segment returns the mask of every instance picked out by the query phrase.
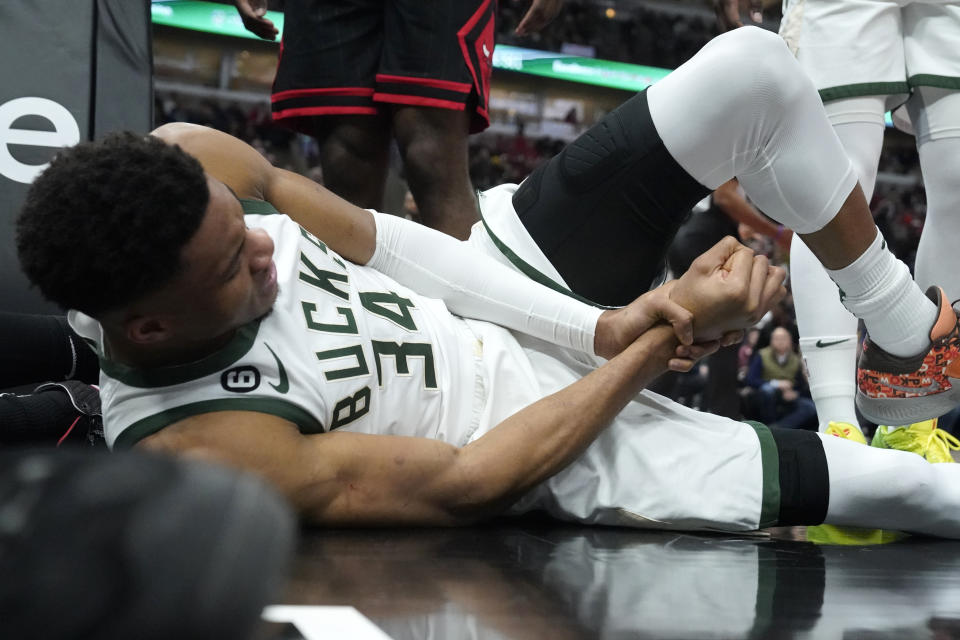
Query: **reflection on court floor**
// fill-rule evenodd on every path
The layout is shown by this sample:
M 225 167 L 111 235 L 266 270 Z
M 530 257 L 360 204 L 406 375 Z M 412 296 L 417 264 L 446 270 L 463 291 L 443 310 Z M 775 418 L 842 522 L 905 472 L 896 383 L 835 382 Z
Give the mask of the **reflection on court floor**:
M 356 623 L 357 631 L 345 634 L 324 626 L 323 616 L 310 618 L 301 610 L 288 610 L 259 637 L 288 640 L 319 637 L 372 638 L 366 618 L 394 640 L 650 638 L 663 639 L 735 638 L 960 638 L 960 543 L 867 532 L 793 529 L 778 529 L 751 536 L 704 535 L 566 526 L 529 523 L 457 530 L 372 531 L 310 531 L 304 535 L 283 604 L 353 606 L 362 616 L 340 618 L 341 624 Z

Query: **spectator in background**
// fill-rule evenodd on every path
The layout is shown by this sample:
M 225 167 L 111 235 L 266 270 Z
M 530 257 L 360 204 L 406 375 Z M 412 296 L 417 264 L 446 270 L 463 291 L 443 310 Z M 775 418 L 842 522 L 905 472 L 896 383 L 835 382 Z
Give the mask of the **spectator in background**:
M 778 326 L 772 333 L 769 346 L 759 350 L 753 356 L 746 379 L 747 385 L 756 391 L 751 397 L 752 415 L 747 415 L 768 425 L 789 428 L 816 429 L 817 425 L 816 409 L 806 390 L 806 385 L 803 375 L 801 359 L 794 349 L 792 336 L 788 330 Z
M 388 170 L 391 138 L 397 140 L 407 181 L 417 201 L 423 223 L 464 240 L 479 215 L 468 171 L 467 134 L 484 130 L 489 124 L 488 103 L 494 43 L 496 2 L 477 0 L 428 3 L 417 0 L 365 4 L 336 2 L 332 0 L 287 0 L 285 7 L 285 33 L 272 98 L 273 120 L 318 139 L 326 188 L 358 206 L 382 210 Z M 266 16 L 267 0 L 234 0 L 246 28 L 263 39 L 273 40 L 279 32 Z M 542 28 L 559 11 L 562 0 L 535 0 L 517 28 L 519 34 Z
M 737 380 L 743 382 L 745 379 L 755 351 L 759 336 L 759 328 L 753 327 L 746 332 L 744 339 L 738 350 L 738 371 Z

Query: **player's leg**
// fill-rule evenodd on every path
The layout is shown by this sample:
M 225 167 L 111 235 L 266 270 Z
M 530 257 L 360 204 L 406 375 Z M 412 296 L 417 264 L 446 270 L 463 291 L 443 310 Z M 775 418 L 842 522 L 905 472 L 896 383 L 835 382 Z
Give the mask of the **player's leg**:
M 960 2 L 929 3 L 914 3 L 904 8 L 905 50 L 909 82 L 915 91 L 906 105 L 916 136 L 927 199 L 927 216 L 916 259 L 916 278 L 921 287 L 939 277 L 950 299 L 960 298 L 960 283 L 947 281 L 944 277 L 954 277 L 960 270 L 960 258 L 952 242 L 960 233 L 960 166 L 956 163 L 960 153 L 960 58 L 956 54 L 956 43 L 960 35 Z
M 960 464 L 931 464 L 921 457 L 908 452 L 865 447 L 849 441 L 828 436 L 821 436 L 828 467 L 830 492 L 826 523 L 838 525 L 899 530 L 955 538 L 960 536 Z
M 393 120 L 395 136 L 401 151 L 406 178 L 424 224 L 461 239 L 467 238 L 473 224 L 479 220 L 478 202 L 469 177 L 467 133 L 472 116 L 469 112 L 432 107 L 402 106 L 396 109 Z
M 577 294 L 599 304 L 624 306 L 656 284 L 665 264 L 667 249 L 689 210 L 712 191 L 689 175 L 667 151 L 652 119 L 646 90 L 623 103 L 532 173 L 512 195 L 512 206 L 524 229 L 567 286 Z M 483 197 L 484 215 L 490 233 L 493 226 L 488 201 L 500 200 L 501 192 L 496 188 Z M 505 228 L 492 229 L 495 236 L 504 233 Z
M 799 345 L 806 361 L 811 395 L 817 407 L 820 432 L 826 431 L 830 422 L 837 422 L 836 429 L 850 429 L 852 436 L 858 423 L 855 409 L 856 379 L 857 319 L 841 304 L 833 283 L 820 263 L 800 238 L 796 238 L 791 245 L 791 283 L 800 337 Z M 885 96 L 866 96 L 826 102 L 825 107 L 829 119 L 855 169 L 865 198 L 869 201 L 873 191 L 884 132 Z
M 493 27 L 496 3 L 480 0 L 447 0 L 425 3 L 420 0 L 399 0 L 385 5 L 384 50 L 378 69 L 375 102 L 392 107 L 392 125 L 404 163 L 406 177 L 424 223 L 464 240 L 479 217 L 476 197 L 469 178 L 467 136 L 488 127 L 487 109 L 493 48 Z
M 908 105 L 917 135 L 917 142 L 927 201 L 926 220 L 917 253 L 915 272 L 918 284 L 924 286 L 940 281 L 950 299 L 960 298 L 960 282 L 955 281 L 960 269 L 960 254 L 955 246 L 960 234 L 960 166 L 956 163 L 960 155 L 960 91 L 922 86 L 917 88 Z
M 362 207 L 381 208 L 387 172 L 390 131 L 388 117 L 373 104 L 374 76 L 380 56 L 383 24 L 383 3 L 375 0 L 352 0 L 348 2 L 329 0 L 289 0 L 285 5 L 284 38 L 272 95 L 272 114 L 276 122 L 317 138 L 325 186 L 338 195 Z
M 708 187 L 715 187 L 734 174 L 762 210 L 799 233 L 842 291 L 844 306 L 865 322 L 871 338 L 860 366 L 858 404 L 867 417 L 881 423 L 904 424 L 932 417 L 952 408 L 960 395 L 960 388 L 951 385 L 949 364 L 958 356 L 953 336 L 957 316 L 936 290 L 927 297 L 913 281 L 906 266 L 891 254 L 876 228 L 852 167 L 823 112 L 817 93 L 781 41 L 757 29 L 745 29 L 716 38 L 695 57 L 649 90 L 651 114 L 667 148 L 684 170 Z
M 390 124 L 386 115 L 347 115 L 327 116 L 317 119 L 312 130 L 320 149 L 320 161 L 323 172 L 324 186 L 339 196 L 358 206 L 365 208 L 382 209 L 386 180 L 389 164 Z
M 906 92 L 901 12 L 897 2 L 879 1 L 866 3 L 843 0 L 810 0 L 790 5 L 781 23 L 780 34 L 820 93 L 829 119 L 853 165 L 867 201 L 872 197 L 883 136 L 886 97 L 899 101 Z M 800 333 L 800 345 L 805 357 L 810 378 L 811 394 L 817 406 L 821 432 L 825 431 L 832 420 L 837 422 L 837 432 L 859 437 L 855 407 L 855 374 L 857 320 L 841 304 L 832 281 L 808 247 L 798 237 L 791 246 L 791 282 Z

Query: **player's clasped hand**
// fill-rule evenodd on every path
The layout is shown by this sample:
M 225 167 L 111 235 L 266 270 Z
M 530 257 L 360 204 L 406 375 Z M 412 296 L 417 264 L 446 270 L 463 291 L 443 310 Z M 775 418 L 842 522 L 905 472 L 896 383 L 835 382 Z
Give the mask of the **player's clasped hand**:
M 693 313 L 693 338 L 697 342 L 716 340 L 728 337 L 729 332 L 739 332 L 751 326 L 786 295 L 784 283 L 786 273 L 782 268 L 771 266 L 765 256 L 757 255 L 729 235 L 695 260 L 689 269 L 670 290 L 670 299 Z
M 694 261 L 688 271 L 681 277 L 645 294 L 623 308 L 604 312 L 599 319 L 595 336 L 595 352 L 602 357 L 611 358 L 653 326 L 660 323 L 670 324 L 680 343 L 675 357 L 669 364 L 670 370 L 688 371 L 697 360 L 716 351 L 720 347 L 738 343 L 742 338 L 743 330 L 753 325 L 787 293 L 784 286 L 785 272 L 781 267 L 772 267 L 765 256 L 758 255 L 731 237 L 726 237 Z
M 669 292 L 677 281 L 672 281 L 641 296 L 623 308 L 604 312 L 599 319 L 595 336 L 595 350 L 598 355 L 609 359 L 619 353 L 651 327 L 661 322 L 671 324 L 678 339 L 682 345 L 692 345 L 694 341 L 693 328 L 693 314 L 669 297 Z

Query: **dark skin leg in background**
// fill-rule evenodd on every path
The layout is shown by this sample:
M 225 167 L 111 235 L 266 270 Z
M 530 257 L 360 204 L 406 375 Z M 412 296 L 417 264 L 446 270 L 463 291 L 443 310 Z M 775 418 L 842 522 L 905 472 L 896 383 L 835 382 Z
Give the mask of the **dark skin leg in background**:
M 468 238 L 471 227 L 479 218 L 476 199 L 469 175 L 467 134 L 470 114 L 466 111 L 419 107 L 397 107 L 393 114 L 393 128 L 403 158 L 406 177 L 424 224 L 460 239 Z M 320 145 L 320 157 L 325 186 L 341 197 L 361 207 L 382 210 L 389 158 L 390 124 L 385 116 L 354 115 L 318 118 L 315 135 Z
M 394 134 L 400 148 L 408 184 L 416 202 L 424 224 L 462 240 L 469 236 L 471 226 L 479 219 L 477 200 L 469 177 L 468 144 L 467 136 L 472 109 L 461 111 L 440 108 L 399 106 L 394 109 L 393 120 Z
M 323 172 L 325 186 L 339 196 L 360 207 L 382 210 L 385 186 L 388 168 L 390 133 L 390 125 L 386 116 L 360 115 L 344 115 L 340 116 L 327 116 L 316 119 L 315 135 L 320 147 L 320 161 Z

